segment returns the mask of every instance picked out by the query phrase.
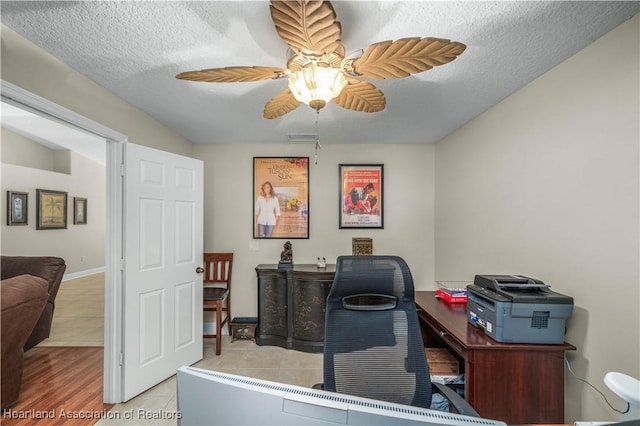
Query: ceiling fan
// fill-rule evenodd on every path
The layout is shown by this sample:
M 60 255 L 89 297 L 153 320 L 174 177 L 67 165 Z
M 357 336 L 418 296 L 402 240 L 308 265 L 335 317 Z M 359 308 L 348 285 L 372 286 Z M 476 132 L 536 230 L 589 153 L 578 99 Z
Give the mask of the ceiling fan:
M 294 110 L 303 102 L 318 111 L 331 101 L 346 109 L 364 112 L 378 112 L 385 108 L 386 102 L 384 94 L 372 84 L 362 80 L 371 79 L 392 79 L 405 77 L 451 62 L 467 48 L 464 44 L 444 39 L 414 37 L 376 43 L 369 45 L 359 57 L 347 57 L 340 39 L 342 30 L 340 22 L 336 21 L 336 13 L 330 2 L 315 0 L 281 1 L 272 0 L 270 6 L 271 16 L 278 34 L 289 47 L 289 57 L 286 68 L 259 66 L 237 66 L 182 72 L 175 77 L 184 80 L 207 82 L 246 82 L 289 77 L 289 86 L 265 104 L 264 118 L 274 119 Z

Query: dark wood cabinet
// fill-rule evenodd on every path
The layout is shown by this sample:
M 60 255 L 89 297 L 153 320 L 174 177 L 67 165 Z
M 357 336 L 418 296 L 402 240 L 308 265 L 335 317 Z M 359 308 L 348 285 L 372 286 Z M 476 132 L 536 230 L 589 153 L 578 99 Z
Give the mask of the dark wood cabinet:
M 278 269 L 278 265 L 267 265 L 261 264 L 256 267 L 258 286 L 258 334 L 256 341 L 258 345 L 273 345 L 308 352 L 322 352 L 324 337 L 324 324 L 326 299 L 335 274 L 335 265 L 328 265 L 324 268 L 319 268 L 315 265 L 309 264 L 294 265 L 292 269 Z
M 287 336 L 288 324 L 288 274 L 283 270 L 281 271 L 277 270 L 262 270 L 258 272 L 258 334 L 262 336 L 262 339 L 258 339 L 258 344 L 279 344 L 278 340 Z

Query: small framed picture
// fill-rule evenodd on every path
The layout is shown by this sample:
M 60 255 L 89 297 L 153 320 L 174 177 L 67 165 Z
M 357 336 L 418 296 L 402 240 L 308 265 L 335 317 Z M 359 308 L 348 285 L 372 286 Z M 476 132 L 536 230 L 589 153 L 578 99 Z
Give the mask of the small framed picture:
M 7 191 L 7 226 L 28 225 L 28 193 L 24 192 Z
M 383 228 L 383 164 L 368 165 L 362 164 L 339 164 L 339 171 L 340 186 L 339 191 L 339 228 Z
M 87 198 L 74 197 L 74 224 L 78 225 L 81 224 L 87 224 Z
M 37 217 L 36 230 L 52 229 L 67 229 L 67 192 L 40 189 L 36 189 Z
M 373 253 L 373 246 L 371 238 L 358 238 L 354 237 L 352 240 L 352 256 L 371 256 Z

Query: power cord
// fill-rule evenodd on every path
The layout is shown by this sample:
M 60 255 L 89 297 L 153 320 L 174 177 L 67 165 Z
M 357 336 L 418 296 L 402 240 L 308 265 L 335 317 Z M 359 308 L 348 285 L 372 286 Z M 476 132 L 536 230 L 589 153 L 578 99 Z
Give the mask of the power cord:
M 613 407 L 606 397 L 603 392 L 602 392 L 593 385 L 587 381 L 579 377 L 574 373 L 568 360 L 565 355 L 565 363 L 567 366 L 569 372 L 578 380 L 586 384 L 592 388 L 601 395 L 604 400 L 611 409 L 621 414 L 625 414 L 629 412 L 630 408 L 630 404 L 631 403 L 627 402 L 627 407 L 626 411 L 622 411 L 617 409 Z

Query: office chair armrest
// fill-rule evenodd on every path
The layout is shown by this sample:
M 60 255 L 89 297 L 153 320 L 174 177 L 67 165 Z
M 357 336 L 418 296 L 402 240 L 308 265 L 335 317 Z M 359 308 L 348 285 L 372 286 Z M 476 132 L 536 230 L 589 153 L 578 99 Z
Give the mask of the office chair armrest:
M 457 393 L 453 390 L 447 386 L 443 384 L 432 382 L 433 392 L 438 393 L 444 396 L 458 413 L 461 414 L 476 417 L 481 417 L 472 406 L 467 402 Z

